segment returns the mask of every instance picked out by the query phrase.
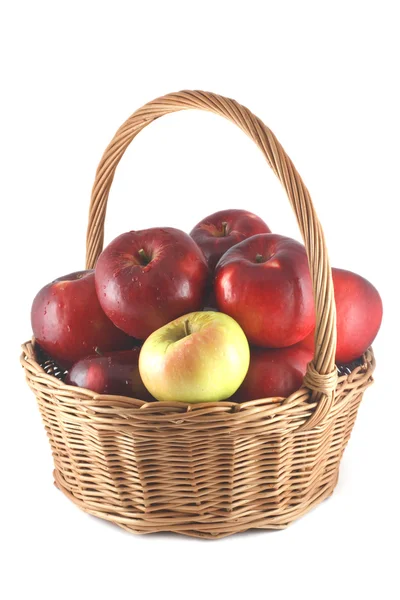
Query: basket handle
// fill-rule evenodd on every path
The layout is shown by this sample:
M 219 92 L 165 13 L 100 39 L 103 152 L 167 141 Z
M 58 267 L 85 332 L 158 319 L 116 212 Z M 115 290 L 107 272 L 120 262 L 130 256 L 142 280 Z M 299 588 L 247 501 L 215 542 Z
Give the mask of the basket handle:
M 205 110 L 223 116 L 238 126 L 253 140 L 263 153 L 269 165 L 282 183 L 295 213 L 307 252 L 313 286 L 316 316 L 315 343 L 315 359 L 310 363 L 303 383 L 312 393 L 311 398 L 318 403 L 315 410 L 303 427 L 307 429 L 317 426 L 326 416 L 332 407 L 337 380 L 337 373 L 335 365 L 336 337 L 336 314 L 331 271 L 323 232 L 307 189 L 293 164 L 272 132 L 254 115 L 248 109 L 231 99 L 208 92 L 198 91 L 182 91 L 164 96 L 148 103 L 134 113 L 118 130 L 104 153 L 97 170 L 91 198 L 87 236 L 86 268 L 93 268 L 103 247 L 105 218 L 108 197 L 116 168 L 126 149 L 139 132 L 156 119 L 166 114 L 186 109 L 196 109 Z

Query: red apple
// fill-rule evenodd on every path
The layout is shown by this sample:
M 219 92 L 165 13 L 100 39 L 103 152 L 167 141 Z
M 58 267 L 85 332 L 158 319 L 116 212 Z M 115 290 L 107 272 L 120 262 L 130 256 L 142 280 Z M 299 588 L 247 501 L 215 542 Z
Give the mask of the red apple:
M 242 402 L 258 399 L 274 397 L 287 397 L 301 387 L 308 363 L 313 359 L 313 352 L 304 347 L 300 343 L 290 347 L 270 349 L 260 348 L 252 348 L 250 354 L 250 366 L 242 385 L 232 397 L 231 401 Z
M 202 250 L 205 256 L 211 270 L 213 270 L 221 256 L 230 248 L 245 239 L 257 234 L 271 232 L 266 223 L 257 216 L 250 212 L 245 210 L 230 209 L 217 212 L 207 217 L 198 223 L 193 229 L 190 234 L 195 241 Z
M 102 351 L 110 351 L 132 347 L 134 341 L 114 326 L 104 313 L 99 303 L 95 288 L 94 270 L 76 272 L 57 279 L 41 289 L 34 299 L 31 312 L 31 318 L 33 333 L 36 340 L 46 353 L 64 366 L 70 365 L 81 358 L 94 353 L 97 347 Z
M 129 350 L 116 352 L 106 353 L 102 355 L 95 355 L 84 358 L 74 364 L 67 375 L 66 382 L 69 385 L 74 385 L 91 390 L 100 394 L 106 394 L 126 396 L 147 401 L 155 400 L 145 387 L 140 376 L 138 366 L 138 361 L 140 350 L 139 346 Z
M 181 315 L 201 309 L 209 272 L 204 256 L 199 248 L 189 235 L 175 228 L 153 228 L 146 230 L 129 232 L 121 235 L 108 245 L 99 258 L 95 270 L 96 289 L 101 306 L 107 315 L 116 326 L 135 338 L 145 339 L 154 331 Z
M 360 357 L 370 346 L 378 333 L 382 319 L 382 301 L 376 288 L 367 280 L 355 273 L 343 269 L 332 268 L 332 274 L 336 306 L 337 320 L 337 338 L 336 361 L 339 365 L 349 363 Z M 314 348 L 314 329 L 302 343 L 313 351 Z
M 242 327 L 250 343 L 263 347 L 284 347 L 293 345 L 305 338 L 314 326 L 314 305 L 311 281 L 307 257 L 304 246 L 292 239 L 275 234 L 259 234 L 241 242 L 226 252 L 222 257 L 216 267 L 214 287 L 219 310 L 233 317 Z

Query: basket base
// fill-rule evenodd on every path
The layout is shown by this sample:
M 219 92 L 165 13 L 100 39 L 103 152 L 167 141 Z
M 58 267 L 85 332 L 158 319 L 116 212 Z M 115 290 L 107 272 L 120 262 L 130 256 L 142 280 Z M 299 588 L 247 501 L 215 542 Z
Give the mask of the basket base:
M 175 528 L 167 527 L 160 522 L 156 524 L 156 518 L 153 519 L 153 524 L 149 526 L 149 520 L 143 521 L 138 517 L 128 516 L 122 517 L 118 515 L 89 508 L 87 502 L 83 503 L 70 492 L 64 482 L 61 474 L 56 468 L 53 472 L 55 486 L 71 501 L 84 512 L 101 519 L 106 520 L 134 534 L 165 533 L 174 533 L 204 539 L 219 539 L 230 536 L 234 533 L 241 533 L 253 530 L 264 530 L 269 531 L 286 529 L 290 524 L 308 512 L 324 500 L 331 496 L 337 484 L 339 472 L 337 471 L 333 484 L 331 479 L 324 485 L 320 487 L 311 500 L 302 506 L 301 511 L 297 506 L 288 522 L 276 522 L 276 517 L 272 516 L 261 519 L 255 525 L 254 521 L 241 525 L 236 519 L 232 524 L 232 530 L 224 533 L 214 533 L 212 525 L 201 521 L 188 524 L 187 515 L 182 516 L 182 523 L 177 522 Z

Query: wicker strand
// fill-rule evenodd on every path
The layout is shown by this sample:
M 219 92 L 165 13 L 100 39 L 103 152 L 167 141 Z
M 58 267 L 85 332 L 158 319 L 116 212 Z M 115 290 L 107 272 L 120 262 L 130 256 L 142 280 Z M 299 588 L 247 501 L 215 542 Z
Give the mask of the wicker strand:
M 336 332 L 336 318 L 331 271 L 324 236 L 308 191 L 290 159 L 270 129 L 246 108 L 235 101 L 212 93 L 199 91 L 184 91 L 170 94 L 150 102 L 135 112 L 119 129 L 104 153 L 98 168 L 92 192 L 87 233 L 86 268 L 93 268 L 103 247 L 104 237 L 104 226 L 108 197 L 116 168 L 126 149 L 139 132 L 157 118 L 170 113 L 187 109 L 196 109 L 208 111 L 224 117 L 240 127 L 259 147 L 271 168 L 283 185 L 295 213 L 308 255 L 314 294 L 316 317 L 314 370 L 312 375 L 305 378 L 305 384 L 312 392 L 312 400 L 317 401 L 319 405 L 310 422 L 303 427 L 316 426 L 331 411 L 334 395 L 330 386 L 326 393 L 326 376 L 332 374 L 335 368 Z
M 302 384 L 309 389 L 330 399 L 330 402 L 322 403 L 320 402 L 317 406 L 313 414 L 306 423 L 299 427 L 299 430 L 306 429 L 311 429 L 325 420 L 334 401 L 335 397 L 335 392 L 338 380 L 338 374 L 336 366 L 332 372 L 324 374 L 319 373 L 315 368 L 313 362 L 310 362 L 307 367 L 307 370 Z
M 329 395 L 335 391 L 338 379 L 338 375 L 336 367 L 331 373 L 329 373 L 322 375 L 318 373 L 312 361 L 308 365 L 306 374 L 304 378 L 304 382 L 305 386 L 314 391 L 318 392 L 322 394 Z

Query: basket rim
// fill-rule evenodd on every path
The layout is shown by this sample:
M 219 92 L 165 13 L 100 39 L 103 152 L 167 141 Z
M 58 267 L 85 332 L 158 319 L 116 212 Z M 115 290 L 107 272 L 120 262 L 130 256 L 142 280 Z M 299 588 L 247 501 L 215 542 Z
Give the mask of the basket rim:
M 299 426 L 303 426 L 316 409 L 318 402 L 311 401 L 311 391 L 303 386 L 288 397 L 275 397 L 259 399 L 238 403 L 227 401 L 195 403 L 175 402 L 149 402 L 124 396 L 101 394 L 76 386 L 68 385 L 54 375 L 46 372 L 42 365 L 38 362 L 35 353 L 35 339 L 22 343 L 22 353 L 20 357 L 20 361 L 25 370 L 27 379 L 34 381 L 36 387 L 41 387 L 48 393 L 50 387 L 67 407 L 83 407 L 91 412 L 99 415 L 110 414 L 110 410 L 114 412 L 116 416 L 123 416 L 126 424 L 126 418 L 132 415 L 159 420 L 172 419 L 177 415 L 192 419 L 197 417 L 214 418 L 218 421 L 224 420 L 230 415 L 257 414 L 261 417 L 277 417 L 282 416 L 292 411 L 293 415 L 300 411 L 302 415 L 307 414 L 306 418 L 299 419 Z M 362 382 L 367 388 L 372 382 L 372 374 L 375 368 L 375 357 L 371 346 L 363 356 L 363 362 L 349 373 L 339 376 L 336 391 L 337 396 L 343 386 L 354 381 L 356 390 Z M 352 396 L 351 392 L 334 404 L 332 412 L 336 413 L 344 402 L 348 402 Z M 324 420 L 319 426 L 324 426 Z

